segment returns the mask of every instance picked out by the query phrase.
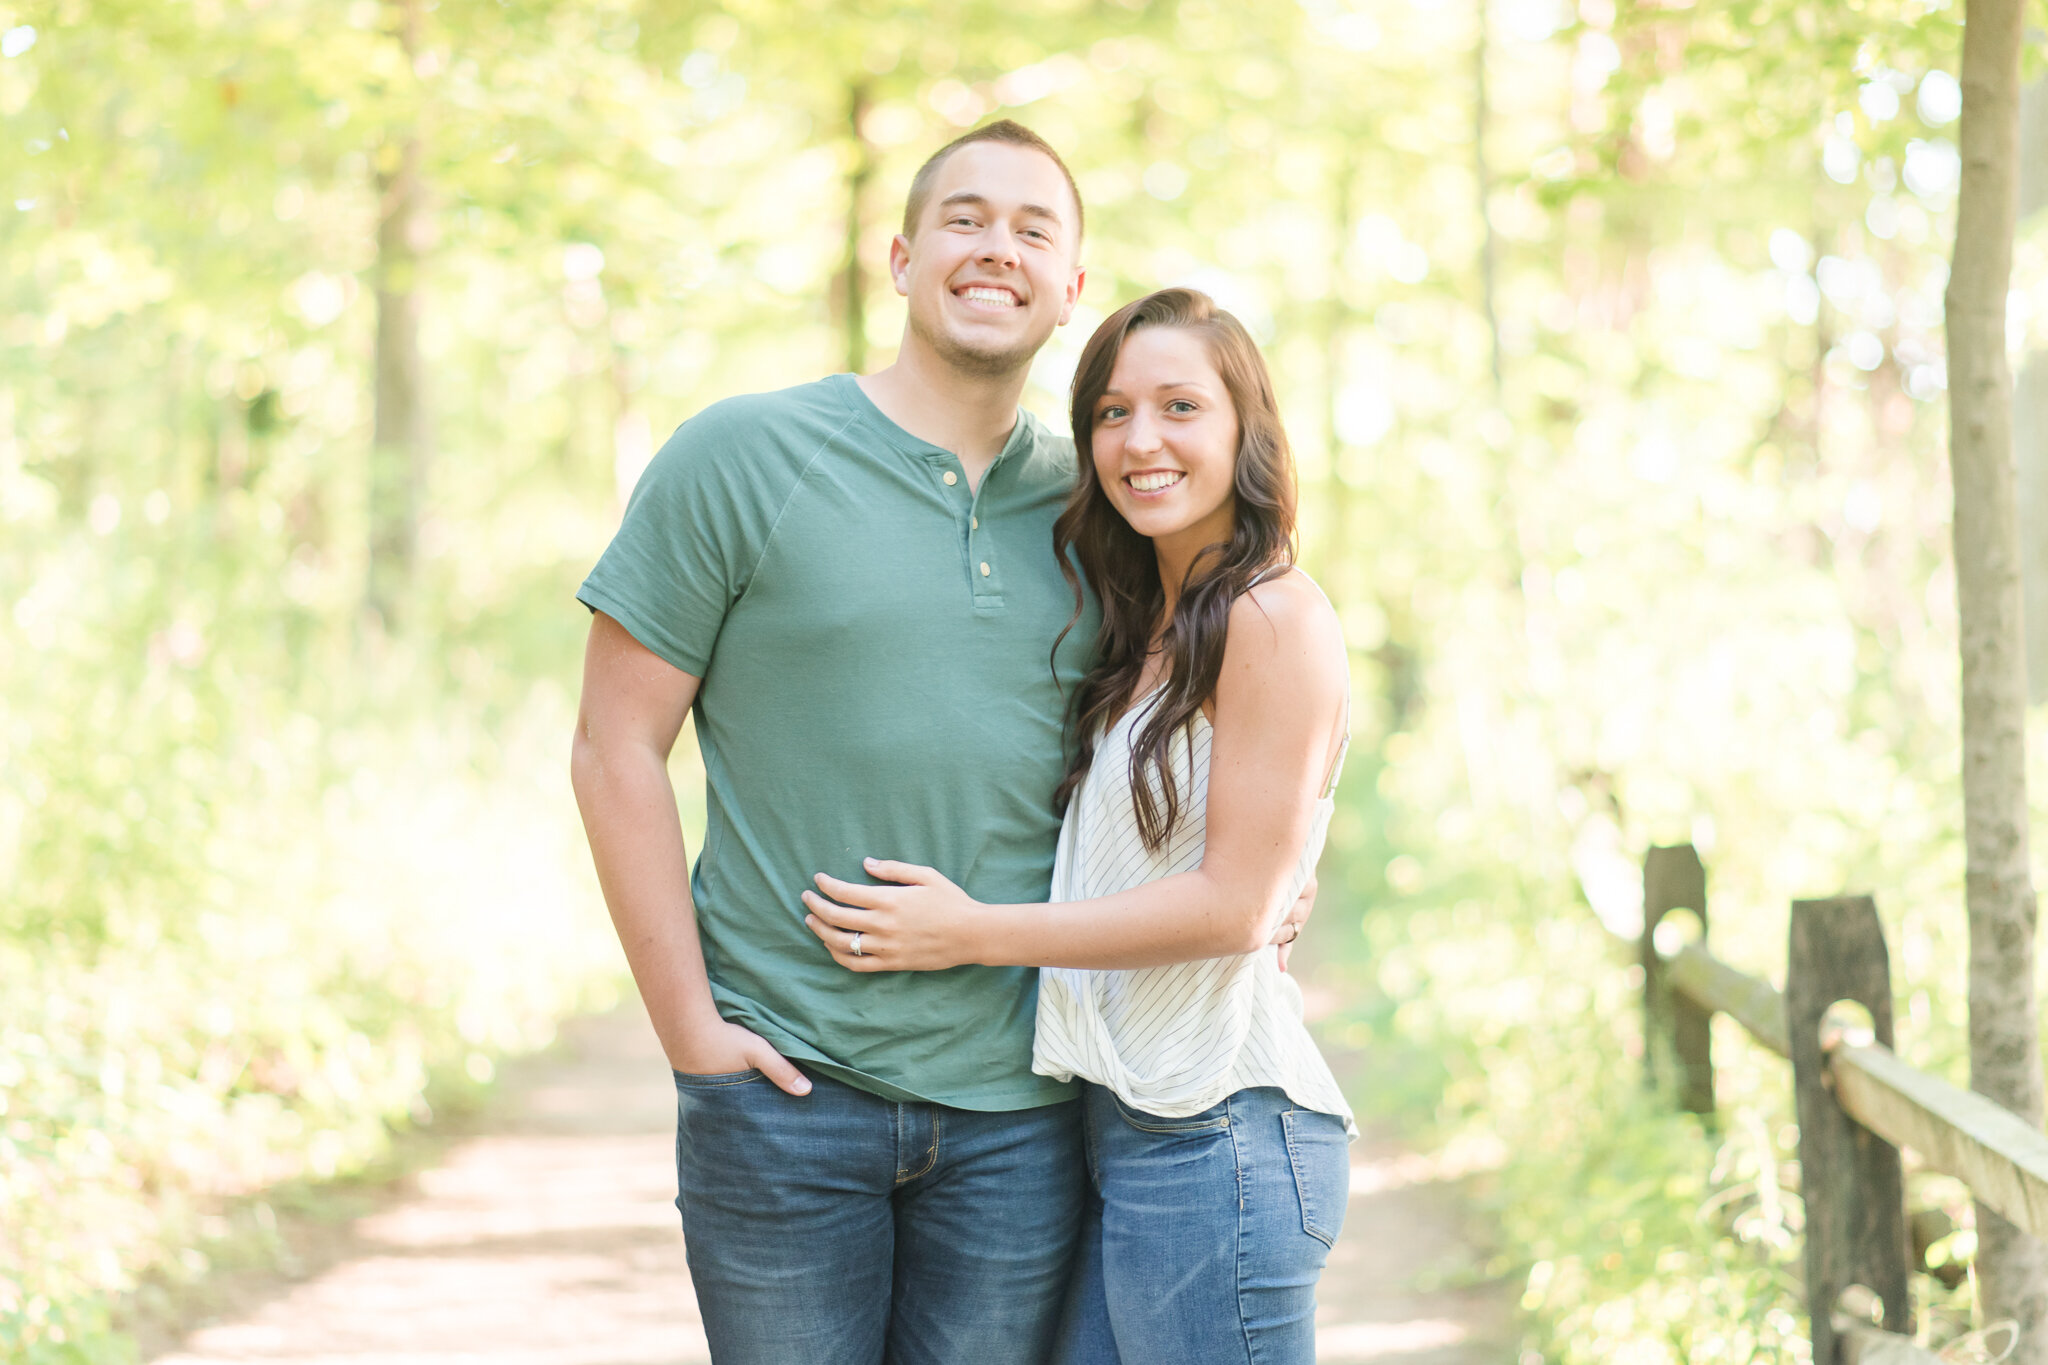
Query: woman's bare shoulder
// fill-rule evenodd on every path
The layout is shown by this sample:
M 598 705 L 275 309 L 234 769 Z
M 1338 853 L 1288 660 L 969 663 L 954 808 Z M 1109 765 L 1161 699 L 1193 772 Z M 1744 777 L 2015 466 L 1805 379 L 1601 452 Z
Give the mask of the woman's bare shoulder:
M 1342 652 L 1341 628 L 1336 610 L 1314 580 L 1297 566 L 1267 579 L 1247 590 L 1232 605 L 1228 622 L 1233 644 L 1241 633 L 1248 637 L 1244 643 L 1287 650 L 1333 647 Z
M 1299 569 L 1290 569 L 1250 588 L 1231 605 L 1224 661 L 1225 679 L 1239 678 L 1259 696 L 1305 699 L 1326 694 L 1334 699 L 1347 690 L 1348 662 L 1337 611 L 1313 580 Z

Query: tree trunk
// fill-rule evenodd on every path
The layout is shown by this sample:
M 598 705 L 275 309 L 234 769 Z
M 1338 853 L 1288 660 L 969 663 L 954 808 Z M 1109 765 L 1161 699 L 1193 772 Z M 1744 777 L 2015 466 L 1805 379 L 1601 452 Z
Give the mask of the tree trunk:
M 2048 701 L 2048 355 L 2037 348 L 2025 359 L 2017 379 L 2015 398 L 2015 435 L 2019 497 L 2018 515 L 2023 555 L 2021 567 L 2024 594 L 2030 698 L 2036 703 Z M 2022 94 L 2019 139 L 2020 163 L 2017 217 L 2022 223 L 2048 203 L 2048 81 L 2036 81 Z
M 1353 311 L 1344 298 L 1351 241 L 1355 227 L 1354 195 L 1357 170 L 1350 140 L 1346 139 L 1332 181 L 1332 254 L 1328 264 L 1330 285 L 1317 316 L 1325 382 L 1323 418 L 1326 459 L 1323 498 L 1328 509 L 1326 526 L 1314 548 L 1318 573 L 1329 572 L 1332 581 L 1348 584 L 1354 543 L 1350 525 L 1354 500 L 1343 470 L 1347 446 L 1341 435 L 1341 411 L 1347 375 L 1345 333 Z
M 1826 468 L 1826 428 L 1829 393 L 1826 358 L 1834 343 L 1830 326 L 1830 306 L 1825 293 L 1818 294 L 1813 327 L 1813 348 L 1810 366 L 1811 453 L 1815 470 Z M 1826 229 L 1816 215 L 1811 238 L 1816 259 L 1810 267 L 1817 273 L 1819 257 L 1826 254 Z
M 2006 313 L 2015 223 L 2022 0 L 1967 0 L 1962 69 L 1963 104 L 1959 134 L 1962 167 L 1955 249 L 1946 302 L 1963 708 L 1963 776 L 1969 933 L 1969 1028 L 1972 1087 L 2038 1126 L 2043 1116 L 2043 1083 L 2033 988 L 2036 901 L 2030 878 L 2025 771 L 2026 680 L 2012 423 L 2012 382 L 2006 354 Z M 1981 1203 L 1976 1204 L 1978 1281 L 1985 1320 L 2014 1319 L 2020 1326 L 2015 1365 L 2048 1365 L 2048 1262 L 2041 1245 Z
M 368 604 L 387 626 L 395 622 L 413 582 L 417 550 L 419 506 L 429 455 L 429 438 L 419 340 L 420 302 L 419 277 L 425 225 L 425 192 L 421 175 L 422 139 L 416 118 L 412 126 L 395 132 L 380 149 L 376 181 L 379 198 L 376 280 L 377 317 L 374 365 L 374 429 L 370 469 Z M 421 0 L 390 0 L 409 74 L 420 45 Z
M 2018 474 L 2018 519 L 2022 532 L 2027 669 L 2030 699 L 2036 703 L 2048 701 L 2048 357 L 2037 351 L 2028 357 L 2017 379 L 2015 399 L 2015 432 Z
M 864 82 L 853 85 L 849 90 L 848 129 L 853 145 L 853 162 L 848 174 L 841 304 L 847 370 L 857 374 L 864 371 L 867 363 L 866 312 L 867 271 L 861 252 L 868 188 L 876 172 L 876 150 L 863 128 L 871 101 L 869 88 Z
M 2022 534 L 2027 669 L 2030 699 L 2036 703 L 2048 701 L 2048 356 L 2036 351 L 2027 358 L 2017 378 L 2015 397 L 2015 431 L 2018 483 L 2018 519 Z
M 1473 54 L 1474 126 L 1474 165 L 1478 216 L 1481 224 L 1480 275 L 1481 304 L 1490 344 L 1490 374 L 1493 405 L 1498 409 L 1503 404 L 1503 364 L 1501 338 L 1496 306 L 1497 238 L 1490 211 L 1492 179 L 1486 146 L 1486 135 L 1490 118 L 1490 96 L 1488 76 L 1488 0 L 1476 0 L 1476 35 Z

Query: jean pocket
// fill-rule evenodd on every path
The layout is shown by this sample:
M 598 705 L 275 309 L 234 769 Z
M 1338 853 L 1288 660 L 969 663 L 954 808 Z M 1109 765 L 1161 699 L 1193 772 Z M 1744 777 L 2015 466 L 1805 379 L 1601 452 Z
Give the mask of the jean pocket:
M 1160 1116 L 1130 1106 L 1111 1091 L 1110 1097 L 1123 1121 L 1132 1128 L 1148 1133 L 1171 1134 L 1193 1133 L 1228 1129 L 1230 1122 L 1227 1099 L 1197 1114 L 1178 1117 Z
M 1317 1111 L 1286 1110 L 1281 1115 L 1290 1166 L 1298 1194 L 1304 1231 L 1327 1246 L 1333 1246 L 1344 1222 L 1349 1193 L 1349 1137 L 1341 1119 Z
M 745 1084 L 763 1077 L 763 1072 L 757 1068 L 749 1068 L 742 1071 L 706 1074 L 688 1073 L 671 1070 L 678 1089 L 708 1089 Z

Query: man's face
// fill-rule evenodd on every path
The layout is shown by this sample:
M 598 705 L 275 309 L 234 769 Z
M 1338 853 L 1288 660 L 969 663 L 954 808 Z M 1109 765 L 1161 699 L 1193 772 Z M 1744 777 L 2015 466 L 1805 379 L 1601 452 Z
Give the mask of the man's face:
M 1049 158 L 1032 148 L 983 141 L 960 148 L 941 163 L 914 237 L 897 236 L 891 248 L 891 270 L 898 292 L 907 298 L 910 331 L 950 366 L 974 374 L 1009 375 L 1026 366 L 1057 325 L 1067 323 L 1084 280 L 1078 261 L 1077 209 L 1060 168 Z

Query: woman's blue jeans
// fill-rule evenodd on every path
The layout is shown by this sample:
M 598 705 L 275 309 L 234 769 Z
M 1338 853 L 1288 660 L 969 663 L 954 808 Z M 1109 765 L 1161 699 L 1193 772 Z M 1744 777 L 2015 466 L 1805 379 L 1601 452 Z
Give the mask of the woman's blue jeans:
M 806 1070 L 815 1088 L 805 1097 L 787 1095 L 755 1070 L 721 1075 L 677 1075 L 679 1200 L 692 1279 L 715 1365 L 1042 1365 L 1051 1349 L 1070 1272 L 1084 1189 L 1078 1104 L 1071 1102 L 1012 1112 L 967 1111 L 929 1103 L 895 1103 Z
M 1209 1110 L 1187 1118 L 1161 1118 L 1130 1108 L 1104 1087 L 1087 1083 L 1082 1099 L 1091 1190 L 1058 1354 L 1057 1365 L 1313 1365 L 1315 1286 L 1344 1218 L 1349 1189 L 1348 1141 L 1343 1121 L 1332 1115 L 1295 1108 L 1278 1088 L 1240 1090 Z

